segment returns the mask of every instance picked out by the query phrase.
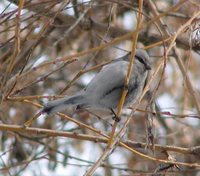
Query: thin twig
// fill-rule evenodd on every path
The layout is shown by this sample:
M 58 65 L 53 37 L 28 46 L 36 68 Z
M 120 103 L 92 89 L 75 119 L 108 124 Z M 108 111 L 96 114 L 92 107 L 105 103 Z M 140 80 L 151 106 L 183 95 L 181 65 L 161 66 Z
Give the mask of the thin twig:
M 38 128 L 27 127 L 16 125 L 0 124 L 0 130 L 3 131 L 9 131 L 27 134 L 40 135 L 38 134 L 55 137 L 61 136 L 59 137 L 65 137 L 77 139 L 82 140 L 86 140 L 96 142 L 100 142 L 107 143 L 109 139 L 109 137 L 102 137 L 76 133 L 63 131 L 53 130 Z M 128 140 L 129 141 L 121 141 L 118 146 L 121 146 L 132 151 L 140 156 L 144 157 L 144 158 L 160 162 L 171 164 L 175 164 L 192 167 L 200 167 L 200 164 L 196 163 L 191 163 L 175 162 L 171 161 L 163 160 L 156 158 L 150 157 L 137 151 L 131 147 L 137 148 L 141 148 L 145 149 L 146 143 L 140 143 Z M 180 153 L 185 154 L 190 154 L 195 155 L 199 152 L 200 146 L 190 147 L 192 148 L 187 148 L 172 146 L 164 145 L 166 146 L 155 144 L 155 150 L 162 151 L 171 151 Z

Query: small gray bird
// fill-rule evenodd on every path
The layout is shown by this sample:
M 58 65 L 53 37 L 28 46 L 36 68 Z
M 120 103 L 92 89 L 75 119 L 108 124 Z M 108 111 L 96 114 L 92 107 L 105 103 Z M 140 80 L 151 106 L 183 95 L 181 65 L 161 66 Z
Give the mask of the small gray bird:
M 116 116 L 115 111 L 118 105 L 118 103 L 121 97 L 121 94 L 124 88 L 124 84 L 127 73 L 129 63 L 130 53 L 129 53 L 124 56 L 114 60 L 109 64 L 103 67 L 100 71 L 90 82 L 85 88 L 75 95 L 66 97 L 58 100 L 51 101 L 46 104 L 42 110 L 42 113 L 45 113 L 49 114 L 57 111 L 64 110 L 67 105 L 75 106 L 78 108 L 88 108 L 107 109 L 114 113 L 115 117 L 115 120 L 120 120 Z M 131 75 L 128 86 L 128 92 L 124 104 L 124 106 L 130 105 L 131 103 L 135 103 L 137 99 L 138 99 L 142 92 L 148 75 L 148 71 L 151 69 L 149 61 L 149 57 L 146 51 L 137 48 L 134 61 Z

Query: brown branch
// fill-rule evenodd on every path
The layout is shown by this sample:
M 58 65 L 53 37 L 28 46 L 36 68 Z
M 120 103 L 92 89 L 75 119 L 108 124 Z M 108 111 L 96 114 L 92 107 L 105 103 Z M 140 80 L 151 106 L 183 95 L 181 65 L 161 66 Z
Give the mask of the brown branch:
M 162 40 L 162 36 L 161 36 L 157 34 L 149 33 L 144 31 L 139 33 L 139 41 L 143 42 L 147 45 L 148 44 L 152 44 L 152 42 L 157 42 Z M 68 30 L 68 26 L 69 27 L 75 23 L 77 19 L 73 16 L 66 14 L 58 14 L 55 19 L 55 24 L 66 25 L 67 23 L 66 29 L 64 30 Z M 109 36 L 114 38 L 117 37 L 124 35 L 130 32 L 132 32 L 119 27 L 110 26 L 109 28 L 108 35 Z M 107 24 L 102 23 L 95 20 L 91 19 L 91 24 L 90 29 L 91 29 L 100 33 L 105 32 L 107 29 Z M 180 7 L 180 6 L 186 2 L 186 0 L 181 0 L 180 2 L 166 10 L 165 12 L 161 12 L 159 16 L 157 16 L 157 20 L 158 19 L 164 16 L 170 15 L 170 13 L 177 11 Z M 190 45 L 188 37 L 178 36 L 176 42 L 177 46 L 181 48 L 186 49 L 190 48 Z M 192 47 L 192 49 L 196 51 L 200 51 L 200 46 L 194 43 L 194 44 Z M 24 6 L 29 10 L 37 13 L 37 8 L 31 8 L 31 5 L 27 6 Z M 49 18 L 52 17 L 53 14 L 55 14 L 55 12 L 51 12 L 49 16 L 45 14 L 44 15 Z M 40 4 L 40 9 L 45 8 L 45 5 L 41 6 Z M 128 8 L 132 8 L 132 4 L 128 5 L 131 6 Z M 61 34 L 64 32 L 57 32 Z M 129 40 L 132 38 L 126 38 Z M 58 30 L 59 30 L 59 28 L 55 29 Z M 85 24 L 81 24 L 79 25 L 83 25 Z M 80 28 L 83 30 L 85 29 Z M 138 2 L 135 3 L 138 4 Z M 51 11 L 51 9 L 48 10 Z
M 115 136 L 115 133 L 118 122 L 115 120 L 113 125 L 112 130 L 108 144 L 106 149 L 100 157 L 95 163 L 84 175 L 88 176 L 93 175 L 96 170 L 103 162 L 108 156 L 114 148 L 116 144 L 121 138 L 123 135 L 125 131 L 123 127 Z M 138 36 L 142 20 L 142 16 L 143 0 L 140 0 L 139 3 L 139 12 L 137 20 L 137 25 L 135 30 L 132 36 L 132 50 L 128 67 L 126 78 L 124 83 L 124 87 L 127 87 L 128 87 L 129 81 L 131 75 L 133 64 L 135 54 L 136 50 L 136 46 L 138 38 Z M 120 118 L 121 113 L 125 100 L 128 91 L 126 88 L 124 89 L 123 90 L 120 99 L 118 103 L 117 110 L 117 117 L 115 118 Z M 126 124 L 128 125 L 128 121 L 129 122 L 131 118 L 129 117 Z
M 62 131 L 54 130 L 39 128 L 27 127 L 27 128 L 23 126 L 6 124 L 0 124 L 0 131 L 6 131 L 26 134 L 27 135 L 37 135 L 35 136 L 41 135 L 49 137 L 63 137 L 75 139 L 80 140 L 89 141 L 97 143 L 107 143 L 109 139 L 105 137 L 96 136 L 92 135 L 81 134 L 77 133 Z M 198 157 L 200 149 L 200 146 L 191 147 L 187 148 L 174 146 L 164 145 L 155 144 L 154 147 L 155 151 L 169 151 L 178 153 L 183 154 L 187 154 L 194 155 Z M 146 149 L 146 143 L 144 143 L 128 140 L 124 140 L 120 142 L 119 146 L 123 147 L 122 143 L 126 144 L 127 146 L 139 149 Z

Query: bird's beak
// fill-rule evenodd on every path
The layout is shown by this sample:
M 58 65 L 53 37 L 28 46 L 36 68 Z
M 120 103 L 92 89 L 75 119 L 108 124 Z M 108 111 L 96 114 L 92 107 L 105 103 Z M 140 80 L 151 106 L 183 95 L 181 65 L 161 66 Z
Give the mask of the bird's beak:
M 151 68 L 150 64 L 147 63 L 146 62 L 145 67 L 147 70 L 151 70 Z

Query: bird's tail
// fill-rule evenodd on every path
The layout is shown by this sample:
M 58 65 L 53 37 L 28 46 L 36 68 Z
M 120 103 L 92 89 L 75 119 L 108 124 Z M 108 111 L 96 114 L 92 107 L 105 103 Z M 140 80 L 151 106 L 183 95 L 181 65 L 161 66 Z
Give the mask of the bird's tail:
M 66 107 L 67 106 L 75 106 L 80 105 L 80 106 L 84 104 L 85 100 L 84 96 L 80 95 L 73 95 L 75 96 L 67 97 L 60 99 L 48 102 L 46 105 L 45 104 L 41 112 L 44 113 L 51 114 L 51 113 L 64 110 Z

